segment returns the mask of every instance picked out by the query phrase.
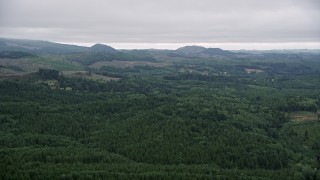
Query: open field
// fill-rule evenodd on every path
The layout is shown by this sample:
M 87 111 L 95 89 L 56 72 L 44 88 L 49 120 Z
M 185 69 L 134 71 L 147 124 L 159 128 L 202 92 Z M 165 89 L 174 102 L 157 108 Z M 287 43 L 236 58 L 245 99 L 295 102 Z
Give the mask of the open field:
M 249 68 L 247 68 L 245 69 L 246 73 L 250 74 L 251 73 L 261 73 L 265 71 L 262 70 Z
M 63 60 L 51 58 L 26 58 L 18 59 L 0 58 L 0 65 L 4 66 L 5 67 L 15 67 L 21 70 L 21 71 L 30 72 L 34 72 L 38 71 L 39 68 L 55 69 L 64 71 L 68 71 L 73 70 L 73 71 L 77 70 L 81 70 L 83 69 L 80 65 L 75 62 L 71 62 Z
M 53 58 L 47 57 L 45 58 L 35 58 L 31 60 L 32 63 L 36 63 L 36 64 L 48 66 L 54 69 L 60 70 L 63 71 L 72 71 L 83 70 L 83 69 L 80 64 L 79 64 L 75 62 L 71 62 L 57 58 Z
M 310 112 L 304 111 L 298 111 L 300 112 L 296 112 L 290 113 L 290 119 L 295 122 L 310 121 L 318 120 L 317 119 L 317 113 Z
M 48 64 L 46 64 L 34 63 L 33 60 L 27 58 L 19 59 L 14 59 L 0 58 L 0 65 L 4 66 L 5 67 L 11 66 L 12 67 L 17 67 L 21 69 L 22 71 L 29 72 L 34 72 L 38 71 L 39 68 L 48 68 L 52 67 Z
M 12 79 L 10 80 L 17 79 L 24 79 L 26 76 L 27 75 L 31 74 L 29 73 L 14 73 L 10 74 L 6 73 L 2 73 L 0 69 L 0 80 L 7 80 Z

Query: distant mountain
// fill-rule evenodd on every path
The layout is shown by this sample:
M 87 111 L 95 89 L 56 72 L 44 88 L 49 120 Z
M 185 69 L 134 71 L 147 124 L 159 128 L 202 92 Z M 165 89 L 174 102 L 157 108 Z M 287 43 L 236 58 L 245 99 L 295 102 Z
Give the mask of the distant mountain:
M 91 47 L 86 47 L 74 45 L 65 44 L 50 42 L 48 41 L 32 40 L 10 39 L 0 38 L 0 51 L 20 51 L 32 53 L 37 53 L 44 54 L 42 53 L 53 54 L 68 54 L 81 53 L 92 52 L 97 53 L 95 52 L 102 53 L 114 53 L 118 52 L 117 50 L 109 46 L 102 44 L 96 44 Z
M 8 39 L 0 38 L 0 51 L 21 51 L 35 53 L 40 53 L 59 54 L 76 53 L 88 51 L 88 47 L 85 47 L 73 45 L 63 44 L 50 42 L 48 41 L 30 40 L 12 39 Z
M 236 54 L 230 51 L 223 50 L 219 48 L 207 48 L 200 46 L 186 46 L 177 49 L 176 52 L 180 54 L 186 55 L 209 56 L 232 56 Z
M 117 51 L 117 50 L 109 46 L 102 44 L 98 44 L 100 43 L 96 44 L 90 47 L 90 50 L 94 52 L 99 52 L 112 53 L 116 53 Z
M 219 49 L 221 48 L 207 48 L 206 50 L 202 52 L 202 53 L 210 55 L 218 55 L 227 56 L 234 55 L 234 53 L 230 51 Z
M 176 50 L 178 53 L 189 54 L 195 54 L 200 53 L 206 50 L 206 48 L 205 47 L 197 46 L 186 46 L 184 47 L 179 48 Z

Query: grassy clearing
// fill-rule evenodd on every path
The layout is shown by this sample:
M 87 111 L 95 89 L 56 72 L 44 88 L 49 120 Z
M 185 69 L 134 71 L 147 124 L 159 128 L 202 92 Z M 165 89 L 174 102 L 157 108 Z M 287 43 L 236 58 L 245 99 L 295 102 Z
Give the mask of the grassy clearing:
M 6 68 L 0 68 L 0 76 L 7 76 L 11 75 L 16 74 L 16 71 Z
M 62 59 L 58 57 L 53 57 L 47 56 L 49 57 L 34 57 L 28 58 L 16 59 L 0 58 L 0 65 L 16 71 L 18 72 L 16 73 L 25 71 L 26 72 L 33 72 L 38 71 L 39 68 L 49 68 L 56 69 L 62 71 L 76 71 L 83 70 L 83 67 L 79 64 L 74 62 L 70 62 Z
M 265 71 L 258 69 L 247 68 L 245 69 L 246 73 L 250 74 L 253 73 L 261 73 Z
M 19 59 L 12 59 L 2 58 L 4 59 L 0 59 L 0 64 L 8 69 L 8 67 L 15 67 L 15 69 L 10 68 L 17 74 L 21 73 L 22 71 L 27 72 L 34 72 L 38 71 L 39 68 L 50 68 L 50 65 L 47 64 L 33 63 L 34 58 L 30 59 L 29 58 Z M 16 70 L 19 69 L 18 71 Z
M 308 121 L 312 121 L 317 120 L 317 113 L 310 112 L 304 111 L 297 111 L 299 112 L 294 112 L 290 113 L 290 117 L 291 121 L 295 122 Z

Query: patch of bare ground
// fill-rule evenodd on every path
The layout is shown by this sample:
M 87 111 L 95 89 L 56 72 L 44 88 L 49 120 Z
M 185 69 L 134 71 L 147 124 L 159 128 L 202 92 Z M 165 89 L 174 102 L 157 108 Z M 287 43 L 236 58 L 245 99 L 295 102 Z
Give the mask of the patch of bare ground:
M 9 72 L 3 72 L 0 68 L 0 80 L 14 80 L 23 79 L 28 76 L 32 74 L 31 72 L 18 72 L 20 73 L 15 72 L 11 73 L 13 72 L 7 73 Z
M 246 73 L 250 74 L 251 73 L 260 73 L 265 72 L 263 70 L 250 68 L 247 68 L 245 69 Z
M 87 71 L 62 71 L 61 74 L 62 76 L 72 78 L 78 78 L 90 80 L 102 82 L 105 82 L 113 80 L 116 81 L 122 79 L 120 78 L 110 77 L 97 74 L 91 73 Z
M 20 68 L 24 71 L 29 72 L 34 72 L 38 71 L 39 68 L 50 68 L 50 66 L 48 65 L 32 63 L 29 59 L 14 59 L 0 58 L 0 65 L 5 66 L 15 66 Z
M 309 112 L 295 112 L 290 114 L 290 119 L 295 122 L 311 121 L 316 120 L 317 120 L 317 113 Z
M 93 63 L 95 64 L 90 65 L 90 67 L 98 69 L 104 66 L 109 66 L 119 68 L 125 68 L 139 66 L 143 66 L 160 67 L 164 67 L 169 65 L 170 64 L 166 63 L 150 62 L 142 61 L 101 61 L 97 62 Z

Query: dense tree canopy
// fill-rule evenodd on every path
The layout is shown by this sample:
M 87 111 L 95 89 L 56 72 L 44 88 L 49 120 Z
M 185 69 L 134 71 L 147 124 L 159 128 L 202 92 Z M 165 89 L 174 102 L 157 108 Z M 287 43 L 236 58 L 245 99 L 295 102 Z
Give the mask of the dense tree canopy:
M 237 59 L 222 61 L 187 59 L 175 61 L 175 65 L 164 67 L 137 67 L 131 68 L 103 67 L 99 69 L 89 68 L 90 72 L 88 76 L 99 75 L 121 78 L 107 82 L 100 82 L 88 79 L 64 77 L 55 69 L 41 69 L 37 72 L 16 80 L 0 80 L 0 179 L 319 179 L 320 133 L 319 113 L 320 95 L 319 62 L 312 60 L 301 63 L 293 60 L 275 63 L 266 56 L 258 61 L 250 59 L 241 61 Z M 66 56 L 75 58 L 78 54 Z

